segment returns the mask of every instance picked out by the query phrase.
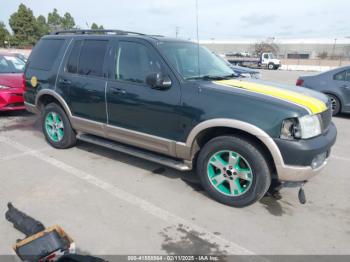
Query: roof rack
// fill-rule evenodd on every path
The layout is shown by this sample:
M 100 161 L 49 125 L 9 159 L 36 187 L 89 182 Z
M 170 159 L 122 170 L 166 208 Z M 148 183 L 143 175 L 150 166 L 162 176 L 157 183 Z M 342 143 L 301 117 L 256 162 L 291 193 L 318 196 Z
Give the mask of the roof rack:
M 117 30 L 95 29 L 75 29 L 73 30 L 62 30 L 51 33 L 52 35 L 69 34 L 102 34 L 100 33 L 107 34 L 126 35 L 132 34 L 135 35 L 147 35 L 145 34 L 134 32 L 121 30 Z

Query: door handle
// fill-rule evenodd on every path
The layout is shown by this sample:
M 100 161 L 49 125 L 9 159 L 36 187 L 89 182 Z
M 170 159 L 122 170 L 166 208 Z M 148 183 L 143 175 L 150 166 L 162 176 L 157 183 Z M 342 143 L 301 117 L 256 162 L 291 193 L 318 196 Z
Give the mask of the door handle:
M 66 79 L 60 78 L 59 80 L 59 84 L 60 83 L 64 85 L 68 85 L 71 84 L 71 81 Z
M 124 89 L 113 87 L 111 87 L 111 92 L 114 94 L 126 94 L 126 91 Z
M 342 85 L 341 87 L 346 89 L 350 89 L 350 87 L 347 85 Z

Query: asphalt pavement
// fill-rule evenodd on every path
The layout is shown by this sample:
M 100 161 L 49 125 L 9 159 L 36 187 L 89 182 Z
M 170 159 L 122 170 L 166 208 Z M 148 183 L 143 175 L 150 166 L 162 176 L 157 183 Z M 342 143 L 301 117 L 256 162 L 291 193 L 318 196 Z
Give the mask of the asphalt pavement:
M 333 119 L 338 129 L 338 139 L 333 149 L 329 164 L 323 172 L 305 185 L 307 202 L 304 206 L 298 202 L 297 189 L 285 189 L 281 191 L 282 199 L 266 197 L 256 204 L 246 208 L 238 209 L 222 205 L 209 198 L 198 183 L 196 176 L 191 173 L 183 173 L 140 159 L 80 141 L 76 147 L 66 150 L 57 150 L 47 144 L 40 129 L 40 120 L 37 116 L 23 112 L 15 113 L 0 113 L 0 255 L 13 254 L 12 247 L 16 240 L 24 237 L 5 220 L 6 203 L 10 201 L 17 207 L 41 221 L 47 226 L 59 224 L 68 232 L 75 241 L 79 252 L 97 255 L 176 254 L 239 254 L 243 255 L 266 254 L 270 255 L 285 254 L 350 254 L 350 115 L 342 115 Z M 313 73 L 262 70 L 262 78 L 271 81 L 294 84 L 298 75 Z

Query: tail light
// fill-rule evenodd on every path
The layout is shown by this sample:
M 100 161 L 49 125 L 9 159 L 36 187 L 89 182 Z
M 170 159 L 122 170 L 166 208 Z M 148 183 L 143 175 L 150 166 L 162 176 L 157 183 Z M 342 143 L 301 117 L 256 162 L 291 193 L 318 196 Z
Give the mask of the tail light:
M 302 86 L 304 84 L 304 80 L 302 79 L 297 79 L 296 84 L 296 86 Z
M 22 76 L 22 85 L 24 92 L 26 89 L 26 79 L 24 73 Z

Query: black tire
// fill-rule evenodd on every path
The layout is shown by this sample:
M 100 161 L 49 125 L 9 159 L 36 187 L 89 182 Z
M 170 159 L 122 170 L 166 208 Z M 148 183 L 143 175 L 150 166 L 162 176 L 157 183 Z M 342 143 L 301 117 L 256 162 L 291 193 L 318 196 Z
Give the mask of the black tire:
M 273 63 L 269 63 L 268 66 L 269 71 L 270 70 L 274 70 L 275 69 L 275 65 Z
M 76 135 L 65 112 L 58 104 L 54 103 L 49 103 L 51 104 L 46 105 L 43 112 L 42 117 L 42 129 L 45 136 L 47 142 L 54 147 L 58 149 L 64 149 L 72 147 L 76 144 Z M 62 120 L 64 128 L 64 133 L 62 137 L 59 141 L 55 141 L 51 139 L 47 129 L 45 121 L 46 121 L 47 117 L 49 113 L 54 113 L 58 115 L 61 120 Z
M 331 99 L 332 105 L 332 115 L 334 116 L 340 113 L 341 109 L 341 105 L 340 101 L 335 95 L 327 94 L 327 96 Z
M 214 199 L 221 203 L 235 207 L 244 207 L 253 204 L 262 198 L 267 191 L 271 183 L 271 172 L 267 161 L 258 147 L 248 139 L 237 136 L 220 136 L 211 140 L 206 144 L 204 146 L 199 153 L 197 161 L 196 170 L 202 185 L 209 195 Z M 217 152 L 223 151 L 228 150 L 236 152 L 242 156 L 249 164 L 251 168 L 253 176 L 251 184 L 247 191 L 241 195 L 233 196 L 229 196 L 217 190 L 210 181 L 208 174 L 208 164 L 213 155 Z

